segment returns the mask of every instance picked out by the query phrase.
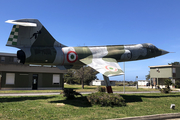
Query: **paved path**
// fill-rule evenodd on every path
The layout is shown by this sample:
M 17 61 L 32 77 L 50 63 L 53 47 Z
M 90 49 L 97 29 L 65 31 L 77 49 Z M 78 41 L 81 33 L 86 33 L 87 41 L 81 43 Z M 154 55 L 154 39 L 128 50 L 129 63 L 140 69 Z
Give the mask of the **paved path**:
M 2 94 L 4 93 L 0 93 L 0 96 L 35 96 L 50 95 L 58 95 L 61 93 L 57 92 L 55 93 L 11 93 L 13 94 L 8 93 Z M 146 93 L 160 93 L 160 91 L 143 91 L 145 92 L 141 91 L 143 92 L 125 92 L 125 94 L 131 94 Z M 93 92 L 79 92 L 82 94 L 90 94 Z M 115 92 L 113 93 L 124 94 L 124 92 L 123 92 Z M 171 91 L 174 92 L 180 92 L 180 91 Z
M 131 94 L 144 93 L 160 93 L 160 91 L 143 91 L 141 92 L 125 92 L 125 94 Z M 115 92 L 113 93 L 124 94 L 124 92 L 123 92 Z
M 35 96 L 48 95 L 59 95 L 61 93 L 14 93 L 10 94 L 8 93 L 6 94 L 0 94 L 0 96 Z
M 144 116 L 132 117 L 121 118 L 111 119 L 107 119 L 110 120 L 180 120 L 180 113 L 169 113 L 167 114 L 163 114 L 149 115 Z

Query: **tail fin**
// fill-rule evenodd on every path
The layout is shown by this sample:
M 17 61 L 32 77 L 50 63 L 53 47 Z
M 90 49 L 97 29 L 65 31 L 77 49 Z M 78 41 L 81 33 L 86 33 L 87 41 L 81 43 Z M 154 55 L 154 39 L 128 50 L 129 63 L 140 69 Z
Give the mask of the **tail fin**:
M 56 41 L 46 29 L 37 19 L 22 19 L 18 20 L 9 20 L 5 22 L 15 24 L 13 27 L 11 32 L 7 43 L 6 46 L 11 46 L 19 48 L 26 47 L 33 47 L 31 46 L 37 47 L 41 47 L 41 46 L 45 47 L 49 47 L 56 46 L 65 47 L 65 45 L 63 45 Z

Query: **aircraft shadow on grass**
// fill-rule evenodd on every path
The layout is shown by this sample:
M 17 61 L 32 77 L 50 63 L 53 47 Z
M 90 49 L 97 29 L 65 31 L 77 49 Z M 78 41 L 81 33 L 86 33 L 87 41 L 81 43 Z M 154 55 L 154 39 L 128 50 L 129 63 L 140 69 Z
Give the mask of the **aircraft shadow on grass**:
M 86 96 L 82 96 L 84 97 L 78 97 L 73 99 L 67 100 L 69 99 L 62 100 L 50 101 L 50 103 L 62 103 L 75 106 L 78 107 L 92 107 L 91 103 L 87 100 Z
M 133 102 L 142 102 L 142 98 L 156 98 L 169 97 L 180 97 L 180 95 L 176 95 L 172 93 L 170 94 L 164 94 L 155 96 L 151 96 L 139 95 L 121 95 L 125 100 L 126 103 Z
M 77 90 L 82 88 L 68 88 L 66 89 L 70 89 Z M 86 89 L 95 90 L 97 88 L 84 88 Z
M 23 96 L 19 97 L 9 97 L 5 98 L 7 97 L 1 98 L 0 99 L 0 103 L 9 102 L 18 102 L 28 100 L 32 100 L 45 99 L 49 99 L 54 97 L 56 96 L 50 96 L 52 97 L 46 96 Z
M 121 93 L 121 95 L 125 100 L 126 103 L 137 102 L 143 102 L 142 98 L 155 98 L 159 99 L 157 98 L 173 97 L 180 97 L 180 95 L 177 95 L 173 93 L 169 94 L 155 95 L 154 96 L 150 95 L 152 96 L 140 95 L 128 95 L 126 94 L 122 95 Z M 62 103 L 75 106 L 80 107 L 92 107 L 91 103 L 87 100 L 86 96 L 82 96 L 84 97 L 78 97 L 74 99 L 70 100 L 64 99 L 66 100 L 62 100 L 50 101 L 50 103 Z

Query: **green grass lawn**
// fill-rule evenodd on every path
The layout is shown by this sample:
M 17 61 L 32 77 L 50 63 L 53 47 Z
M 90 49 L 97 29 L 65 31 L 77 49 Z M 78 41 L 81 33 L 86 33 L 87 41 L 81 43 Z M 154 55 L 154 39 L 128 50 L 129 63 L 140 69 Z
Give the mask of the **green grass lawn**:
M 3 93 L 43 93 L 47 92 L 48 93 L 57 92 L 61 92 L 61 90 L 0 90 L 0 94 Z M 64 87 L 65 88 L 72 88 L 78 92 L 95 92 L 95 89 L 98 87 L 96 86 L 91 86 L 85 85 L 83 90 L 81 85 L 69 85 L 65 84 Z M 157 91 L 159 90 L 153 89 L 145 89 L 141 88 L 137 89 L 134 87 L 126 86 L 125 89 L 126 92 L 132 91 L 136 92 L 134 91 Z M 112 86 L 113 91 L 118 91 L 123 92 L 123 86 Z
M 127 106 L 121 107 L 108 107 L 92 106 L 90 105 L 85 97 L 82 98 L 78 97 L 77 99 L 71 100 L 65 100 L 65 98 L 61 96 L 63 95 L 47 96 L 35 96 L 13 97 L 0 97 L 0 119 L 4 120 L 15 119 L 26 119 L 30 120 L 39 119 L 57 119 L 66 120 L 64 119 L 75 120 L 100 119 L 104 119 L 119 118 L 137 116 L 157 114 L 170 113 L 175 113 L 180 112 L 180 93 L 160 94 L 162 93 L 149 93 L 147 94 L 123 94 L 122 96 L 126 101 Z M 175 104 L 176 106 L 175 110 L 171 110 L 170 107 L 171 104 Z M 66 105 L 62 105 L 63 102 Z
M 67 84 L 63 87 L 68 88 L 72 88 L 77 91 L 93 91 L 98 87 L 96 86 L 91 86 L 85 85 L 83 90 L 81 85 L 67 85 Z M 137 87 L 125 86 L 125 91 L 132 91 L 130 92 L 135 91 L 133 92 L 138 91 L 156 91 L 156 89 L 145 89 L 141 88 L 137 89 L 135 88 Z M 123 91 L 123 86 L 112 86 L 113 91 Z

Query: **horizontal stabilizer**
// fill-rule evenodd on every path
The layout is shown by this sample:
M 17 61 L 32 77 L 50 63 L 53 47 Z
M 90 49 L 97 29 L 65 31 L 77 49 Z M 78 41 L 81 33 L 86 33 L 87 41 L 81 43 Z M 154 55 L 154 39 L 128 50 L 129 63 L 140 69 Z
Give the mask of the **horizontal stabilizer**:
M 22 21 L 24 22 L 20 21 L 12 20 L 8 20 L 4 22 L 9 23 L 23 26 L 27 26 L 28 28 L 28 26 L 32 27 L 36 27 L 38 25 L 35 23 L 28 22 Z

